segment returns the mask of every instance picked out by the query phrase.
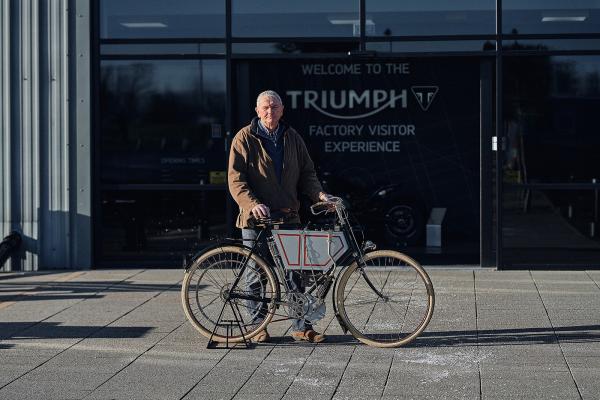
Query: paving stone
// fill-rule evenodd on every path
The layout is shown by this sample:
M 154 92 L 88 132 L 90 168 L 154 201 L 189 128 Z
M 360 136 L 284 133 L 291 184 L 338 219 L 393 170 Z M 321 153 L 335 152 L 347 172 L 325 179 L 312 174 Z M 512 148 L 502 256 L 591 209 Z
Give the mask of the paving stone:
M 580 340 L 571 342 L 569 341 L 562 341 L 560 344 L 562 351 L 567 358 L 574 356 L 585 357 L 600 357 L 600 342 L 597 336 L 588 341 Z
M 522 367 L 532 370 L 543 370 L 568 371 L 568 367 L 559 346 L 555 344 L 522 344 L 491 346 L 481 346 L 479 349 L 481 357 L 480 366 L 481 370 L 494 369 L 509 369 Z
M 329 298 L 327 316 L 316 324 L 317 329 L 327 333 L 329 341 L 322 344 L 294 343 L 287 335 L 291 321 L 274 322 L 268 328 L 274 343 L 256 345 L 251 349 L 206 349 L 208 339 L 195 330 L 185 319 L 179 297 L 181 272 L 170 270 L 98 270 L 72 275 L 74 271 L 16 276 L 0 280 L 0 296 L 22 296 L 22 300 L 0 310 L 0 358 L 3 368 L 0 383 L 0 398 L 8 398 L 171 399 L 272 399 L 395 399 L 418 398 L 444 399 L 479 398 L 481 389 L 483 398 L 578 398 L 577 387 L 584 399 L 598 399 L 600 368 L 600 271 L 525 271 L 455 270 L 428 268 L 436 289 L 436 311 L 426 331 L 412 343 L 399 349 L 382 349 L 366 346 L 342 331 L 334 317 Z
M 520 369 L 514 368 L 511 370 L 482 370 L 481 381 L 482 395 L 482 399 L 513 399 L 517 398 L 530 399 L 558 399 L 565 400 L 574 399 L 579 399 L 579 395 L 570 372 L 542 371 L 533 371 L 529 369 Z
M 600 367 L 597 360 L 592 362 L 592 363 L 585 367 L 581 365 L 574 365 L 571 370 L 572 373 L 578 388 L 584 400 L 600 400 Z
M 282 397 L 282 395 L 278 393 L 261 392 L 253 393 L 249 393 L 245 392 L 243 393 L 239 392 L 234 398 L 234 400 L 280 400 Z
M 409 399 L 470 399 L 479 398 L 479 377 L 476 371 L 468 372 L 457 371 L 444 366 L 430 365 L 425 366 L 413 366 L 410 368 L 406 367 L 396 370 L 392 369 L 388 382 L 383 395 L 384 399 L 400 398 Z
M 2 362 L 2 372 L 0 375 L 0 387 L 4 386 L 23 375 L 36 366 L 22 365 L 16 365 L 9 362 L 3 359 Z
M 0 398 L 14 400 L 77 400 L 82 399 L 89 395 L 91 390 L 69 389 L 62 387 L 48 387 L 41 385 L 26 385 L 24 386 L 17 386 L 6 388 L 0 390 Z
M 341 393 L 336 393 L 332 399 L 333 400 L 378 400 L 382 398 L 380 395 L 375 395 L 361 394 L 355 393 L 357 394 Z

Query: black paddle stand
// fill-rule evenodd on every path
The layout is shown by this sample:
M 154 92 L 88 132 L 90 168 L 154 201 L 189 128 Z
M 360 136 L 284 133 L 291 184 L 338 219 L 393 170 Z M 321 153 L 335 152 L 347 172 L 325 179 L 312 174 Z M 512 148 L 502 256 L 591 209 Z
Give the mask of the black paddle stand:
M 232 304 L 230 300 L 227 300 L 223 305 L 216 324 L 212 332 L 207 345 L 207 349 L 214 349 L 218 347 L 221 342 L 213 340 L 213 338 L 219 328 L 225 328 L 225 346 L 222 348 L 229 349 L 235 348 L 237 343 L 233 343 L 230 347 L 229 337 L 232 335 L 236 325 L 242 335 L 243 343 L 243 348 L 248 349 L 252 348 L 252 344 L 250 340 L 246 338 L 241 322 L 243 322 L 239 309 L 237 309 L 237 305 Z M 227 305 L 229 305 L 233 313 L 234 319 L 222 319 L 224 310 Z

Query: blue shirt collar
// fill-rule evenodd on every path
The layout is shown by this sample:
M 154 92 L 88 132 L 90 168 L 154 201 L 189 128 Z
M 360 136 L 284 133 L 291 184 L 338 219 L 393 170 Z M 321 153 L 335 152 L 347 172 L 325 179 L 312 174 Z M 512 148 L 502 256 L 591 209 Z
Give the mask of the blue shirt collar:
M 281 130 L 281 123 L 279 123 L 276 129 L 271 133 L 268 130 L 259 119 L 258 122 L 258 128 L 257 130 L 260 135 L 271 140 L 275 143 L 277 141 Z

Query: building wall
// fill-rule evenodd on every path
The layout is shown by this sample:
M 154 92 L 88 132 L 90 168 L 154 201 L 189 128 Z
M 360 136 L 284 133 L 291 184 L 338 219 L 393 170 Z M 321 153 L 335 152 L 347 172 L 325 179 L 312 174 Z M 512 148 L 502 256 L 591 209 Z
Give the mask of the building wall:
M 27 271 L 56 268 L 87 268 L 91 267 L 90 188 L 90 107 L 89 82 L 90 70 L 89 1 L 62 0 L 43 2 L 32 0 L 3 0 L 0 4 L 0 28 L 1 34 L 0 61 L 2 73 L 0 80 L 0 135 L 2 139 L 0 185 L 0 236 L 16 230 L 22 234 L 23 242 L 19 252 L 4 266 L 4 270 L 22 270 Z

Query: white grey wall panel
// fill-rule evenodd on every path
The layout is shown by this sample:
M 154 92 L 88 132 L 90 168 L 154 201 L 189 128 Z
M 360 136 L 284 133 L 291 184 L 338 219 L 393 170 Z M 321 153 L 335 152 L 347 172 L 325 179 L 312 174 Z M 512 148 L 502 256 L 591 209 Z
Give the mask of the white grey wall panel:
M 89 268 L 91 264 L 91 232 L 90 81 L 90 0 L 0 0 L 0 137 L 2 141 L 0 151 L 0 233 L 3 237 L 12 230 L 19 230 L 24 238 L 21 252 L 6 269 L 32 270 L 56 268 Z M 74 51 L 80 55 L 71 59 L 68 54 Z M 77 102 L 70 101 L 69 95 L 76 96 Z
M 70 89 L 73 100 L 71 104 L 71 163 L 76 167 L 72 168 L 71 181 L 73 188 L 70 192 L 71 198 L 70 217 L 72 237 L 72 263 L 79 268 L 90 268 L 92 260 L 91 254 L 92 244 L 92 226 L 91 213 L 92 205 L 91 142 L 91 74 L 90 33 L 91 9 L 89 0 L 70 0 L 71 15 L 70 42 L 71 63 L 70 78 Z
M 69 196 L 69 138 L 68 111 L 69 103 L 68 92 L 68 9 L 66 0 L 56 0 L 42 3 L 40 26 L 47 34 L 40 48 L 43 59 L 41 66 L 42 93 L 41 97 L 43 100 L 41 117 L 42 125 L 42 142 L 44 146 L 41 169 L 43 201 L 40 215 L 41 223 L 41 246 L 40 251 L 42 268 L 64 268 L 71 265 L 70 255 Z
M 10 15 L 9 0 L 0 0 L 0 238 L 5 236 L 11 231 L 11 218 L 10 183 L 11 179 L 10 150 L 11 146 L 10 115 L 10 33 Z
M 38 1 L 34 0 L 22 0 L 16 4 L 20 22 L 20 50 L 19 59 L 20 69 L 18 78 L 20 89 L 20 120 L 17 126 L 20 139 L 20 146 L 16 155 L 17 163 L 15 174 L 20 178 L 18 184 L 13 186 L 13 190 L 21 191 L 17 197 L 18 205 L 13 204 L 17 211 L 16 217 L 20 222 L 23 241 L 24 258 L 21 270 L 30 271 L 38 268 L 38 258 L 40 246 L 39 229 L 40 201 L 40 143 L 39 110 L 40 101 L 39 90 L 39 17 Z

